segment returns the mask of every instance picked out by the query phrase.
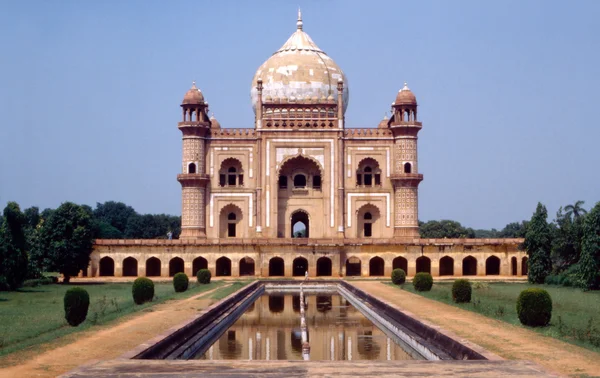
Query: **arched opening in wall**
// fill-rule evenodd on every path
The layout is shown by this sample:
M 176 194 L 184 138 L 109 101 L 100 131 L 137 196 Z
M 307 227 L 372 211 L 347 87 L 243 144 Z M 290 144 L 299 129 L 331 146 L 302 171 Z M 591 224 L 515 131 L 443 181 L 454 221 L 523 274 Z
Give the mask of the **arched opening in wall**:
M 380 213 L 379 208 L 374 205 L 369 203 L 362 206 L 358 209 L 357 214 L 357 237 L 359 238 L 378 237 L 382 237 L 381 232 L 379 227 Z
M 245 257 L 240 260 L 239 265 L 239 275 L 242 276 L 254 276 L 255 274 L 255 263 L 253 259 L 249 257 Z
M 310 229 L 309 222 L 309 218 L 308 214 L 303 210 L 298 210 L 291 214 L 291 234 L 293 238 L 308 238 Z
M 332 296 L 328 295 L 319 295 L 316 297 L 316 301 L 317 311 L 324 313 L 330 311 L 332 308 Z
M 486 275 L 499 275 L 500 273 L 500 259 L 495 256 L 491 256 L 486 259 Z
M 477 260 L 472 256 L 468 256 L 463 259 L 462 264 L 463 276 L 473 276 L 477 275 Z
M 132 276 L 134 277 L 138 275 L 138 262 L 135 258 L 131 257 L 128 257 L 123 260 L 123 276 Z
M 317 263 L 317 270 L 316 275 L 319 276 L 331 276 L 332 274 L 332 260 L 327 257 L 322 257 L 317 260 L 316 265 Z
M 450 276 L 454 275 L 454 259 L 448 256 L 445 256 L 440 259 L 439 264 L 439 275 L 442 276 Z
M 106 256 L 106 257 L 101 258 L 99 264 L 99 275 L 102 276 L 114 276 L 114 260 L 110 257 Z
M 346 260 L 346 276 L 361 276 L 361 261 L 359 258 L 355 257 L 351 257 Z
M 224 187 L 238 187 L 244 185 L 244 177 L 241 163 L 238 159 L 232 158 L 226 158 L 221 164 L 219 172 L 219 186 Z
M 155 276 L 160 276 L 161 274 L 161 262 L 158 258 L 154 257 L 152 257 L 146 260 L 146 276 L 150 277 Z
M 516 276 L 517 274 L 517 258 L 513 256 L 511 259 L 511 275 Z
M 411 163 L 408 163 L 408 162 L 404 164 L 404 173 L 409 174 L 411 173 L 412 169 Z
M 392 269 L 402 269 L 407 275 L 408 271 L 408 263 L 406 258 L 400 256 L 395 258 L 394 258 L 392 262 Z
M 522 276 L 527 276 L 528 274 L 528 257 L 523 257 L 521 262 L 521 266 Z
M 381 184 L 381 170 L 378 162 L 374 159 L 369 157 L 364 159 L 359 162 L 358 168 L 356 174 L 356 182 L 357 186 L 367 186 L 365 187 L 380 186 Z
M 376 256 L 372 258 L 371 258 L 369 262 L 369 276 L 383 276 L 384 274 L 384 260 L 380 257 Z
M 274 276 L 284 276 L 284 261 L 282 258 L 278 257 L 274 257 L 269 260 L 269 276 L 273 277 Z
M 176 273 L 184 272 L 184 260 L 178 257 L 175 257 L 169 261 L 169 276 L 173 277 Z
M 285 305 L 284 296 L 279 294 L 271 293 L 268 298 L 269 311 L 272 313 L 280 313 L 284 311 L 285 307 Z
M 416 272 L 418 273 L 423 272 L 432 274 L 431 273 L 431 261 L 428 257 L 422 256 L 416 259 Z
M 305 188 L 307 185 L 307 179 L 305 175 L 300 173 L 301 174 L 296 174 L 293 178 L 294 188 Z
M 288 180 L 287 176 L 283 175 L 280 175 L 278 181 L 279 189 L 287 189 L 288 183 L 287 185 Z
M 208 263 L 206 259 L 202 257 L 198 257 L 193 260 L 192 267 L 192 272 L 194 277 L 196 277 L 199 270 L 204 269 L 208 269 Z
M 243 215 L 241 208 L 231 203 L 222 208 L 219 215 L 220 223 L 220 237 L 225 238 L 231 238 L 242 237 L 242 231 L 240 225 Z
M 194 163 L 190 163 L 188 166 L 188 173 L 191 174 L 195 174 L 196 172 L 196 164 Z
M 216 260 L 216 276 L 231 276 L 231 260 L 228 258 L 224 256 Z
M 308 263 L 307 259 L 302 257 L 299 257 L 293 260 L 293 276 L 305 276 L 305 275 L 308 270 Z

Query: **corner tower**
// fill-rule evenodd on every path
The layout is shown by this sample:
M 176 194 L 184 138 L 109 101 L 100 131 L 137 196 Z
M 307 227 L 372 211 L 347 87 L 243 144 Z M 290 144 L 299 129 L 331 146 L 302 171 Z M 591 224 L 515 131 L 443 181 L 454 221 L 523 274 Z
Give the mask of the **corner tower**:
M 191 88 L 185 95 L 181 105 L 183 118 L 178 127 L 182 133 L 182 172 L 177 175 L 177 179 L 182 185 L 182 196 L 181 239 L 206 238 L 205 214 L 205 198 L 206 186 L 209 180 L 205 171 L 205 137 L 212 124 L 208 116 L 208 106 L 201 91 L 197 88 L 194 81 Z
M 422 129 L 422 123 L 417 121 L 417 102 L 415 96 L 405 83 L 403 88 L 399 91 L 395 101 L 392 105 L 392 115 L 389 122 L 389 126 L 393 133 L 394 139 L 394 168 L 391 177 L 394 189 L 395 218 L 394 223 L 394 238 L 419 238 L 418 213 L 418 187 L 424 176 L 418 172 L 417 134 Z

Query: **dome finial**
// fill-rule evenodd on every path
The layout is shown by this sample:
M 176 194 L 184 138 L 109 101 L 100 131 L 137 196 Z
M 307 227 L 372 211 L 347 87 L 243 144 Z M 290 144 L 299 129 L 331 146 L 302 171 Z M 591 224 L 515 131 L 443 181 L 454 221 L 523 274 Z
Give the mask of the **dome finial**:
M 297 28 L 298 30 L 302 30 L 303 28 L 303 24 L 301 10 L 299 6 L 298 11 Z
M 403 86 L 402 90 L 410 90 L 407 85 L 407 84 L 406 80 L 404 83 L 404 88 Z
M 193 80 L 192 85 L 192 89 L 195 89 L 196 87 L 196 82 L 197 81 Z

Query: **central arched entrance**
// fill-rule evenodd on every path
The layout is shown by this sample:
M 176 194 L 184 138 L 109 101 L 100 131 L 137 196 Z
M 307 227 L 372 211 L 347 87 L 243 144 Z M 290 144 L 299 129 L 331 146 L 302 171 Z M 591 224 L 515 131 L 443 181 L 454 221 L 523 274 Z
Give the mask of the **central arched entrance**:
M 255 263 L 253 259 L 249 257 L 245 257 L 240 260 L 239 265 L 239 275 L 242 276 L 254 276 L 255 274 Z
M 361 276 L 361 260 L 354 256 L 349 258 L 346 261 L 346 276 Z
M 307 259 L 302 257 L 299 257 L 293 260 L 293 276 L 305 276 L 305 274 L 308 270 L 308 263 Z
M 383 276 L 384 274 L 384 260 L 380 257 L 377 256 L 372 258 L 369 262 L 369 276 Z
M 282 258 L 278 257 L 274 257 L 269 260 L 269 276 L 284 276 L 284 261 Z
M 316 275 L 319 276 L 331 276 L 332 274 L 332 260 L 327 257 L 322 257 L 317 260 L 317 270 Z
M 231 276 L 231 260 L 228 258 L 223 256 L 216 260 L 216 276 Z
M 298 210 L 291 214 L 291 234 L 293 238 L 308 238 L 310 229 L 309 224 L 309 217 L 307 213 L 303 210 Z

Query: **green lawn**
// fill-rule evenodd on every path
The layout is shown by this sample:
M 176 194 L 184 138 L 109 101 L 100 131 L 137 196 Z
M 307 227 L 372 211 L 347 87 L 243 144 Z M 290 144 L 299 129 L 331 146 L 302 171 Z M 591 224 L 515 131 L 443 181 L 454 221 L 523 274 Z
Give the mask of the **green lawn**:
M 87 329 L 95 325 L 103 324 L 136 311 L 144 310 L 151 311 L 150 307 L 170 299 L 182 299 L 224 285 L 224 281 L 214 281 L 207 285 L 200 285 L 194 282 L 190 282 L 190 288 L 185 293 L 175 293 L 172 282 L 155 282 L 155 298 L 153 302 L 142 305 L 134 305 L 131 292 L 132 283 L 81 284 L 65 285 L 59 284 L 47 285 L 30 288 L 23 288 L 14 292 L 0 292 L 0 356 L 34 345 L 46 342 L 71 333 Z M 78 327 L 70 327 L 64 318 L 63 296 L 70 287 L 80 286 L 87 290 L 90 296 L 90 307 L 88 313 L 87 320 Z
M 445 282 L 435 283 L 430 292 L 415 292 L 412 283 L 408 282 L 403 286 L 403 289 L 429 298 L 513 324 L 522 326 L 516 312 L 516 301 L 520 292 L 526 288 L 539 287 L 548 291 L 552 297 L 553 305 L 551 324 L 547 327 L 529 328 L 545 335 L 553 337 L 596 351 L 600 352 L 600 291 L 584 292 L 580 289 L 547 285 L 532 285 L 525 283 L 482 283 L 472 282 L 473 287 L 472 302 L 465 304 L 457 304 L 453 302 L 451 292 L 452 282 Z

